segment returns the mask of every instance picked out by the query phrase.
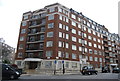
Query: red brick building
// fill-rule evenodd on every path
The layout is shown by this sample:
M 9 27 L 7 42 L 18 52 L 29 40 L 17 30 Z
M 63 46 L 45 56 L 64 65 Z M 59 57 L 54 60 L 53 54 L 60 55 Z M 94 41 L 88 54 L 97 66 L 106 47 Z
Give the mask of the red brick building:
M 74 11 L 76 10 L 70 9 L 58 3 L 56 3 L 44 7 L 44 8 L 32 12 L 30 11 L 23 14 L 23 18 L 21 23 L 19 36 L 17 49 L 16 58 L 15 56 L 16 61 L 15 62 L 19 67 L 27 69 L 32 69 L 51 70 L 55 70 L 55 69 L 59 71 L 65 69 L 65 72 L 76 71 L 74 72 L 79 72 L 80 69 L 85 65 L 90 65 L 94 67 L 95 68 L 100 68 L 103 66 L 112 64 L 113 65 L 117 65 L 118 63 L 118 55 L 120 52 L 118 51 L 120 47 L 120 39 L 118 35 L 119 34 L 113 34 L 109 32 L 107 28 L 106 29 L 104 25 L 101 25 L 92 20 L 85 16 L 81 13 Z

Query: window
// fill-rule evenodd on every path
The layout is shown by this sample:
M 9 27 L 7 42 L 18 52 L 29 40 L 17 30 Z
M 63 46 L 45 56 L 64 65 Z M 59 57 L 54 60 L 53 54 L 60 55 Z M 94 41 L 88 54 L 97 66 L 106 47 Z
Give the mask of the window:
M 40 35 L 40 40 L 44 40 L 44 35 Z
M 69 20 L 66 16 L 66 22 L 69 23 Z
M 24 20 L 28 19 L 28 15 L 25 15 L 23 16 Z
M 72 41 L 76 42 L 77 40 L 75 39 L 77 38 L 72 36 Z
M 80 21 L 81 20 L 78 16 L 78 21 Z
M 66 44 L 66 48 L 69 48 L 69 44 L 67 42 Z
M 22 61 L 16 61 L 18 66 L 21 66 Z
M 78 31 L 78 35 L 81 36 L 81 31 Z
M 74 29 L 72 29 L 72 33 L 75 34 L 76 34 L 76 30 Z
M 45 68 L 52 68 L 52 61 L 45 61 Z
M 19 49 L 23 49 L 23 44 L 20 44 L 19 47 Z
M 92 25 L 92 28 L 95 29 L 95 27 L 96 26 Z
M 96 41 L 96 38 L 93 37 L 93 40 Z
M 78 39 L 78 42 L 81 43 L 82 43 L 82 39 Z
M 100 54 L 98 55 L 102 55 L 102 52 L 101 51 L 97 52 Z
M 53 51 L 46 51 L 46 57 L 52 57 Z
M 76 54 L 73 54 L 72 52 L 72 59 L 76 59 Z
M 69 62 L 66 62 L 66 68 L 69 68 Z
M 94 54 L 98 55 L 97 54 L 97 50 L 94 50 Z
M 91 29 L 88 28 L 88 32 L 91 33 Z
M 88 36 L 88 39 L 92 40 L 92 37 L 90 36 Z
M 59 19 L 62 20 L 62 16 L 60 15 L 59 14 Z
M 84 31 L 86 31 L 86 27 L 83 26 Z
M 94 61 L 96 61 L 97 63 L 98 59 L 97 56 L 96 58 L 95 56 Z
M 76 45 L 72 45 L 72 50 L 77 50 L 77 49 Z
M 53 32 L 47 32 L 47 37 L 53 37 Z
M 69 39 L 69 34 L 66 34 L 66 39 Z
M 98 48 L 101 49 L 101 47 L 102 46 L 98 45 Z
M 42 19 L 42 23 L 40 24 L 45 24 L 46 23 L 46 19 Z
M 77 63 L 73 62 L 72 63 L 72 68 L 77 68 Z
M 95 43 L 94 45 L 95 49 L 97 46 Z
M 99 62 L 102 62 L 102 58 L 99 58 Z
M 35 29 L 31 29 L 30 33 L 33 33 L 31 34 L 36 33 L 36 29 L 34 28 Z
M 54 12 L 55 10 L 55 8 L 51 8 L 50 7 L 49 12 Z
M 87 41 L 85 40 L 84 39 L 84 44 L 87 45 Z
M 73 21 L 71 21 L 72 25 L 75 26 L 76 26 L 76 23 Z
M 97 33 L 98 37 L 100 37 L 100 33 Z
M 22 21 L 22 26 L 26 26 L 27 24 L 27 22 L 26 21 Z
M 66 51 L 65 58 L 69 58 L 69 53 L 67 52 Z
M 85 52 L 87 52 L 87 48 L 85 48 Z
M 58 47 L 62 47 L 62 42 L 60 41 L 59 40 Z
M 82 55 L 79 55 L 79 59 L 82 59 Z
M 21 52 L 18 53 L 18 58 L 22 58 L 23 53 Z
M 100 43 L 100 39 L 98 39 L 99 44 Z
M 91 55 L 89 58 L 90 61 L 93 61 L 93 57 Z
M 67 25 L 66 27 L 66 31 L 69 31 L 69 27 Z
M 59 12 L 63 12 L 63 9 L 61 8 L 59 8 Z
M 93 34 L 96 35 L 96 33 L 97 32 L 93 31 Z
M 30 40 L 28 41 L 33 42 L 35 41 L 35 36 L 31 36 L 29 38 Z
M 82 47 L 79 47 L 79 51 L 82 51 Z
M 40 30 L 41 32 L 45 32 L 45 27 L 41 27 Z
M 52 47 L 53 45 L 53 41 L 47 41 L 46 47 Z
M 81 26 L 82 25 L 78 24 L 78 28 L 81 28 Z
M 76 16 L 73 14 L 71 14 L 71 17 L 74 19 L 76 19 Z
M 93 53 L 92 49 L 89 49 L 89 53 L 92 54 Z
M 21 34 L 24 34 L 26 31 L 26 29 L 21 29 Z
M 87 35 L 88 34 L 84 33 L 84 37 L 87 37 Z
M 49 15 L 48 18 L 48 20 L 53 20 L 54 19 L 54 15 Z
M 88 56 L 85 56 L 86 60 L 88 60 Z
M 22 37 L 24 36 L 20 37 L 20 41 L 24 41 L 24 37 Z
M 90 46 L 92 46 L 92 43 L 90 42 L 87 44 Z
M 43 43 L 40 43 L 39 47 L 41 48 L 39 49 L 43 49 L 44 46 Z
M 59 32 L 59 37 L 63 38 L 62 37 L 62 32 Z
M 65 30 L 65 25 L 63 25 L 63 29 Z
M 87 26 L 90 27 L 90 23 L 88 22 L 87 21 Z
M 60 23 L 59 23 L 59 28 L 63 29 L 62 28 L 62 24 Z
M 62 52 L 60 51 L 58 51 L 58 57 L 62 57 Z
M 53 28 L 54 27 L 54 23 L 49 23 L 48 26 L 48 28 Z

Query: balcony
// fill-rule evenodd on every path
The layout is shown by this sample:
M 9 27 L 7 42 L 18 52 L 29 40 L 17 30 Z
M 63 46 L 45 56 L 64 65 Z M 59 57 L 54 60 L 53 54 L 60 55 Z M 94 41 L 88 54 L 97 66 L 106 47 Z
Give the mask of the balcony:
M 103 47 L 108 47 L 108 45 L 106 44 L 102 44 L 105 46 Z
M 45 32 L 46 31 L 41 31 L 43 32 L 39 31 L 41 32 L 31 33 L 28 34 L 29 36 L 34 35 L 44 34 Z
M 105 58 L 110 58 L 109 53 L 105 53 Z
M 33 28 L 43 26 L 45 26 L 46 23 L 40 23 L 42 24 L 30 25 L 29 28 Z
M 42 51 L 40 52 L 44 51 L 39 49 L 37 50 L 26 50 L 26 52 L 37 52 Z
M 40 43 L 45 41 L 43 40 L 37 40 L 35 41 L 28 41 L 27 44 L 36 43 Z
M 104 49 L 105 53 L 109 53 L 109 51 L 105 49 L 105 51 Z
M 40 15 L 42 16 L 38 15 L 37 16 L 33 16 L 30 20 L 30 21 L 42 19 L 46 17 L 46 15 Z

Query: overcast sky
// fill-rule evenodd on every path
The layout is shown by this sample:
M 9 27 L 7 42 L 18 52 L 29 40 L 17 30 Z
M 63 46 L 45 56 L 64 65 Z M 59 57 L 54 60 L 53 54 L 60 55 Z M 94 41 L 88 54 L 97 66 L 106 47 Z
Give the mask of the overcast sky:
M 81 12 L 86 16 L 91 19 L 102 25 L 105 25 L 107 29 L 108 28 L 111 33 L 118 33 L 118 1 L 120 0 L 0 0 L 0 39 L 1 37 L 5 39 L 5 43 L 15 48 L 17 47 L 18 36 L 19 34 L 20 24 L 22 19 L 22 15 L 24 12 L 38 10 L 36 9 L 40 9 L 47 5 L 58 2 L 59 3 L 69 8 L 73 8 L 75 10 L 79 12 Z

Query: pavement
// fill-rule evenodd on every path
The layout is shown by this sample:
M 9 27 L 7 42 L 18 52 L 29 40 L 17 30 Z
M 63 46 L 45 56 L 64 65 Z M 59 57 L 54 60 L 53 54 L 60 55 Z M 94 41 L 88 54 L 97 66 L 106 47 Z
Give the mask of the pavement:
M 62 75 L 64 74 L 60 75 L 52 75 L 48 74 L 50 75 L 35 74 L 25 74 L 21 75 L 20 79 L 113 79 L 111 80 L 116 79 L 118 79 L 118 75 L 120 74 L 113 73 L 115 74 L 111 73 L 98 73 L 98 75 L 89 75 L 75 74 L 66 74 Z

